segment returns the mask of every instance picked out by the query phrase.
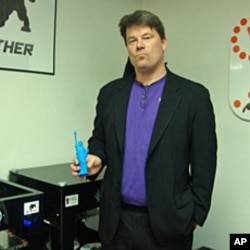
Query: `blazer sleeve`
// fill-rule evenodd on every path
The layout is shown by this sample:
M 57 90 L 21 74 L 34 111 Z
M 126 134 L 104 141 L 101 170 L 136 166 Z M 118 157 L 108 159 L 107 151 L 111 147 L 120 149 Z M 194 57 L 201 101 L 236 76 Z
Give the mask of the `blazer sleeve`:
M 194 222 L 201 226 L 202 226 L 207 216 L 211 203 L 211 199 L 215 175 L 216 170 L 217 152 L 217 141 L 215 129 L 215 119 L 213 107 L 210 98 L 209 93 L 207 89 L 203 88 L 199 95 L 195 97 L 195 111 L 193 121 L 191 147 L 191 183 L 193 195 L 195 203 Z

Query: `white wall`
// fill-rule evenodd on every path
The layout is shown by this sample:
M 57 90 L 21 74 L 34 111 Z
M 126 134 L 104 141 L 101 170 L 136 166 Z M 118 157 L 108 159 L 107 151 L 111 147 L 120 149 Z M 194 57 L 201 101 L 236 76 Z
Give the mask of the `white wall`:
M 194 249 L 204 245 L 219 250 L 229 250 L 229 233 L 250 233 L 250 201 L 248 193 L 250 180 L 249 158 L 250 136 L 249 122 L 243 121 L 236 117 L 230 109 L 228 102 L 229 68 L 229 44 L 232 28 L 243 16 L 249 16 L 250 0 L 212 0 L 208 1 L 192 0 L 137 0 L 118 1 L 114 0 L 99 1 L 95 0 L 77 0 L 73 1 L 58 0 L 58 8 L 56 42 L 56 75 L 52 76 L 27 73 L 0 71 L 0 178 L 7 178 L 9 169 L 31 167 L 71 161 L 74 157 L 73 138 L 73 131 L 77 129 L 80 137 L 86 142 L 91 132 L 97 93 L 100 87 L 108 81 L 122 74 L 126 53 L 117 25 L 121 16 L 143 6 L 144 8 L 157 13 L 162 19 L 166 27 L 168 39 L 168 49 L 166 56 L 170 69 L 175 72 L 202 83 L 210 90 L 215 109 L 218 139 L 218 168 L 215 185 L 212 208 L 206 223 L 202 229 L 198 228 L 195 234 Z
M 143 1 L 143 7 L 157 13 L 161 17 L 165 24 L 168 38 L 168 50 L 166 54 L 166 61 L 168 61 L 170 69 L 175 72 L 200 82 L 204 84 L 210 91 L 214 106 L 216 117 L 218 141 L 218 167 L 214 191 L 213 201 L 210 214 L 203 228 L 196 231 L 195 236 L 194 248 L 202 246 L 207 246 L 219 250 L 229 250 L 229 233 L 250 233 L 250 201 L 249 197 L 250 181 L 249 148 L 250 150 L 250 122 L 243 121 L 233 114 L 228 103 L 230 51 L 230 40 L 233 27 L 238 24 L 241 17 L 250 17 L 250 0 L 244 0 L 239 1 L 229 0 L 212 0 L 208 1 L 192 0 L 181 0 L 175 1 L 171 0 Z M 247 51 L 250 52 L 250 43 Z M 250 77 L 244 80 L 250 81 Z
M 72 161 L 74 155 L 73 132 L 77 128 L 79 137 L 86 141 L 91 133 L 96 99 L 100 86 L 112 79 L 122 75 L 127 56 L 124 44 L 119 32 L 118 23 L 122 15 L 131 12 L 139 6 L 141 2 L 132 0 L 124 1 L 108 0 L 104 1 L 94 0 L 76 0 L 72 1 L 58 0 L 56 40 L 56 68 L 54 76 L 19 72 L 13 72 L 0 70 L 0 170 L 0 177 L 6 179 L 10 169 L 40 166 Z

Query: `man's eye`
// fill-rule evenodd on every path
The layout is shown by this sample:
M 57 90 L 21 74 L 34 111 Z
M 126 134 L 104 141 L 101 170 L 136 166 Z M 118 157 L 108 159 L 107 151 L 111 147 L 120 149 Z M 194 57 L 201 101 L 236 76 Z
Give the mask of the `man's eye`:
M 148 40 L 151 39 L 151 36 L 148 36 L 144 37 L 144 40 Z
M 130 41 L 129 39 L 127 43 L 130 44 L 134 43 L 136 40 L 135 39 L 131 39 Z

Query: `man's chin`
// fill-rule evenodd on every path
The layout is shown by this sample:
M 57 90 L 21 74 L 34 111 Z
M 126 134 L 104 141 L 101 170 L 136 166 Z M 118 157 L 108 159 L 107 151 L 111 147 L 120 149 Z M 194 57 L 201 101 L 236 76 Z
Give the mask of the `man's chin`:
M 147 65 L 146 64 L 142 65 L 137 65 L 136 69 L 141 72 L 145 72 L 149 70 L 151 68 Z
M 140 61 L 142 62 L 138 62 L 135 66 L 137 66 L 135 67 L 139 69 L 139 68 L 143 69 L 141 68 L 147 68 L 148 67 L 148 63 L 144 61 L 145 62 Z

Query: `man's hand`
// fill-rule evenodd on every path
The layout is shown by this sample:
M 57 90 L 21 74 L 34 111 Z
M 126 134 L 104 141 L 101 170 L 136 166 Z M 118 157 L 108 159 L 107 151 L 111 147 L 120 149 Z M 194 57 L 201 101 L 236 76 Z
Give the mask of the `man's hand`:
M 87 159 L 87 164 L 89 171 L 90 175 L 94 175 L 98 173 L 99 172 L 100 172 L 102 166 L 102 162 L 100 158 L 98 156 L 90 154 L 88 154 Z
M 89 172 L 89 175 L 94 175 L 98 173 L 101 169 L 102 164 L 101 160 L 98 156 L 90 154 L 88 154 L 86 160 L 87 160 L 87 164 Z M 72 173 L 73 176 L 78 177 L 79 180 L 82 180 L 86 178 L 78 176 L 78 172 L 80 171 L 80 168 L 78 160 L 75 158 L 73 162 L 70 166 Z

